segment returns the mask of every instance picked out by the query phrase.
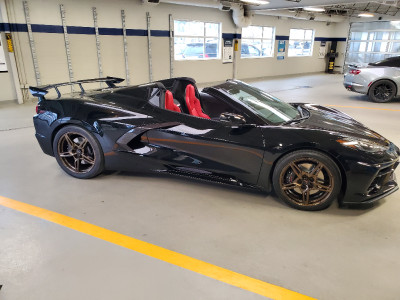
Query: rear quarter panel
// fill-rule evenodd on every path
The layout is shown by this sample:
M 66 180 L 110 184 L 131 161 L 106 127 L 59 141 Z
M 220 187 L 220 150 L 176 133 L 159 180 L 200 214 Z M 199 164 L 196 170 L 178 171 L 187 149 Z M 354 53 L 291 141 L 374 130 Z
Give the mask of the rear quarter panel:
M 42 149 L 46 154 L 53 155 L 53 150 L 52 143 L 57 132 L 63 127 L 67 125 L 76 125 L 84 128 L 93 134 L 101 144 L 104 153 L 112 152 L 114 148 L 115 142 L 118 138 L 133 127 L 143 124 L 148 117 L 144 112 L 140 112 L 140 108 L 126 108 L 119 106 L 90 100 L 74 99 L 60 99 L 58 100 L 43 100 L 40 104 L 43 112 L 36 115 L 33 118 L 36 131 L 36 136 Z
M 399 95 L 400 88 L 400 68 L 390 67 L 372 67 L 366 68 L 361 69 L 361 73 L 358 75 L 353 75 L 355 82 L 360 81 L 358 82 L 364 84 L 369 88 L 374 83 L 380 80 L 389 80 L 393 81 L 396 85 L 397 89 L 397 95 Z

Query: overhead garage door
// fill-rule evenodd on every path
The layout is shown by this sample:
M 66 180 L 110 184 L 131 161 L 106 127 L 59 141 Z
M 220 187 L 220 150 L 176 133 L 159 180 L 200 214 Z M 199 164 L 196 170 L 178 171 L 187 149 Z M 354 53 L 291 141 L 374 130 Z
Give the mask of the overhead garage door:
M 350 29 L 349 41 L 346 56 L 346 65 L 352 64 L 365 65 L 371 62 L 375 62 L 392 56 L 396 56 L 400 55 L 400 21 L 393 21 L 391 22 L 384 22 L 352 23 Z

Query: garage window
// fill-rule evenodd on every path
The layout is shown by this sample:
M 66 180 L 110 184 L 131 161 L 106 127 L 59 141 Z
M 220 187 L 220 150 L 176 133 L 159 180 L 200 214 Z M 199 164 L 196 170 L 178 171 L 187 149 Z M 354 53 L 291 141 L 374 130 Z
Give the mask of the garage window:
M 355 31 L 351 32 L 350 37 L 346 62 L 348 64 L 365 64 L 382 60 L 393 56 L 397 56 L 400 51 L 400 31 L 389 31 L 391 30 L 384 31 L 380 31 L 369 31 L 359 32 Z
M 174 20 L 174 51 L 176 60 L 195 60 L 218 59 L 220 58 L 220 23 L 213 23 L 194 21 L 190 21 Z
M 241 56 L 242 58 L 255 57 L 272 57 L 273 55 L 274 44 L 275 28 L 271 27 L 254 26 L 250 26 L 242 29 L 242 35 Z
M 288 56 L 310 56 L 312 55 L 313 43 L 314 32 L 313 30 L 303 29 L 290 29 L 289 43 Z

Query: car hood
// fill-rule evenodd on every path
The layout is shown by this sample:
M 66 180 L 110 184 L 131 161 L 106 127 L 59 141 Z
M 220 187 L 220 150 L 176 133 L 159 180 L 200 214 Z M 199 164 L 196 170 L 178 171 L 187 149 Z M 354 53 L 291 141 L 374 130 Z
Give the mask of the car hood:
M 388 145 L 390 142 L 385 138 L 379 134 L 365 126 L 348 115 L 335 109 L 313 104 L 296 104 L 301 106 L 310 112 L 310 116 L 305 120 L 293 125 L 299 128 L 315 129 L 327 131 L 338 136 L 347 136 L 370 140 L 383 145 Z

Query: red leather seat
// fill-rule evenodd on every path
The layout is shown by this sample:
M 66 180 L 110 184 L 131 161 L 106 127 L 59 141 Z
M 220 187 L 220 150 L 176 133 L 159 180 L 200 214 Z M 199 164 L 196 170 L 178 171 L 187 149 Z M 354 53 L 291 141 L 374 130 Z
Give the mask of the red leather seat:
M 165 94 L 165 109 L 178 112 L 181 112 L 181 110 L 173 101 L 173 96 L 172 94 L 168 89 Z
M 195 89 L 193 85 L 189 84 L 186 88 L 186 103 L 188 110 L 191 115 L 208 119 L 210 119 L 210 117 L 204 113 L 203 113 L 199 99 L 196 98 L 195 93 Z

